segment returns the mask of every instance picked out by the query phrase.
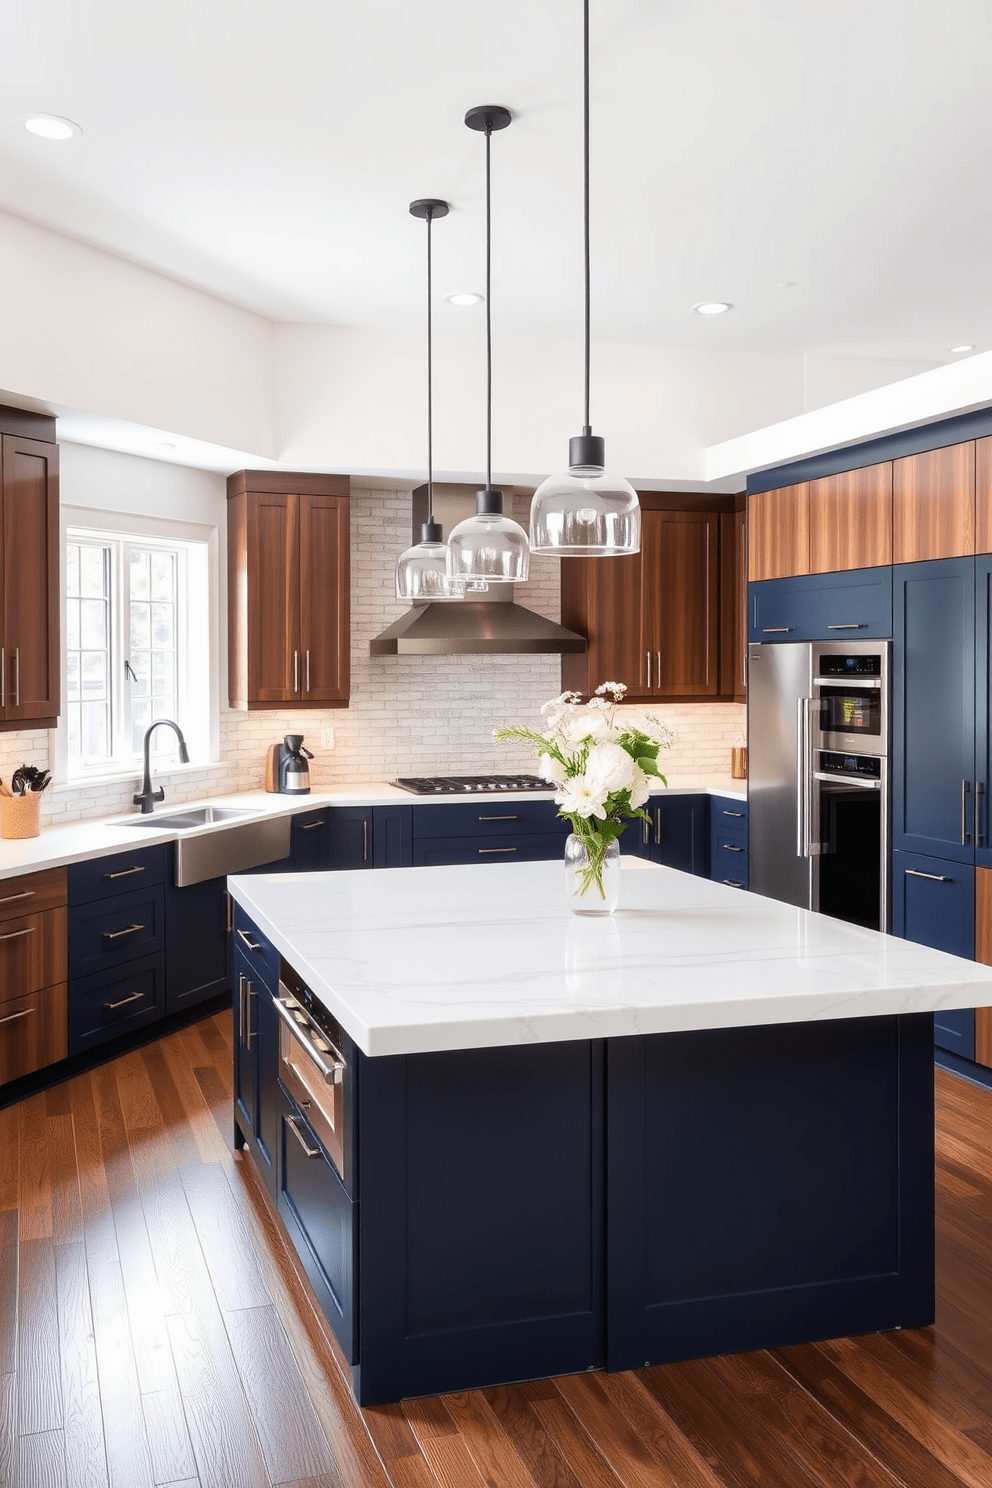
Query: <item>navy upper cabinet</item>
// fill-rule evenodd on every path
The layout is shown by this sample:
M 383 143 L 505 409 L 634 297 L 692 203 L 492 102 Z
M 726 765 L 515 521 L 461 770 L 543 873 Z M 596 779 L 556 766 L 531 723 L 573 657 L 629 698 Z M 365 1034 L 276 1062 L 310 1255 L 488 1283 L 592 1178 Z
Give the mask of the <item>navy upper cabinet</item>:
M 960 862 L 974 862 L 975 746 L 975 559 L 966 557 L 898 566 L 894 569 L 893 762 L 893 845 L 897 848 Z
M 887 638 L 892 635 L 892 571 L 888 566 L 823 574 L 808 574 L 749 585 L 748 636 L 750 641 L 803 641 L 819 639 L 864 639 Z

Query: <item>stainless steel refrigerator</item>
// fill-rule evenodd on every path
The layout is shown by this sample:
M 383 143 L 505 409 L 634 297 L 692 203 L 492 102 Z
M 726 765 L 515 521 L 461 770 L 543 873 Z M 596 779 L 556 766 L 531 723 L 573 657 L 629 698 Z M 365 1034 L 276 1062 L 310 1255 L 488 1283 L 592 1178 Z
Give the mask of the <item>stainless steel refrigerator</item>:
M 748 700 L 748 810 L 749 886 L 754 892 L 874 928 L 887 929 L 890 922 L 887 867 L 889 847 L 889 642 L 832 641 L 807 643 L 765 643 L 749 645 Z

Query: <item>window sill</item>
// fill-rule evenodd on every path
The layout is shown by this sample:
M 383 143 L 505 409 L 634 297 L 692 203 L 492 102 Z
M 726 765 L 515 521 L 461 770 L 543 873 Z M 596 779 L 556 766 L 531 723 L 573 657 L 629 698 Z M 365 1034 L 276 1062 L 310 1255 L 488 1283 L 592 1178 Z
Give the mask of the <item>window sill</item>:
M 53 783 L 50 788 L 53 792 L 76 791 L 92 786 L 134 784 L 136 788 L 140 786 L 143 768 L 140 762 L 130 767 L 83 774 Z M 176 762 L 163 769 L 152 763 L 152 786 L 157 789 L 158 784 L 195 775 L 225 766 L 223 760 L 191 762 L 187 764 Z

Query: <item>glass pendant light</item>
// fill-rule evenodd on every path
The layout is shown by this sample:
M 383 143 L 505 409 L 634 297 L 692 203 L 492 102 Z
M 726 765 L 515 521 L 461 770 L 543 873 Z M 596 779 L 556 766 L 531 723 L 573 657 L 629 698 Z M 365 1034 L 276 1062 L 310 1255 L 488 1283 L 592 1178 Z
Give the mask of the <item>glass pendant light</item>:
M 510 111 L 500 106 L 482 106 L 468 110 L 464 123 L 471 129 L 486 134 L 486 311 L 487 335 L 487 460 L 485 489 L 476 493 L 476 515 L 461 522 L 450 531 L 448 546 L 448 573 L 454 578 L 492 582 L 523 582 L 528 578 L 529 554 L 527 535 L 521 526 L 503 514 L 503 496 L 492 485 L 492 346 L 491 323 L 491 136 L 493 131 L 505 129 L 511 121 Z
M 583 2 L 584 137 L 585 401 L 583 434 L 569 440 L 569 470 L 544 480 L 533 496 L 530 519 L 530 546 L 533 553 L 568 556 L 607 556 L 637 553 L 640 546 L 640 509 L 636 492 L 624 478 L 605 471 L 605 439 L 592 434 L 590 423 L 590 256 L 589 159 L 589 0 Z
M 431 232 L 432 220 L 448 215 L 448 203 L 438 199 L 418 199 L 409 205 L 410 214 L 427 222 L 427 307 L 428 521 L 422 524 L 420 541 L 404 551 L 397 560 L 395 583 L 397 599 L 414 603 L 463 599 L 467 584 L 449 576 L 447 570 L 447 548 L 442 539 L 441 525 L 434 521 L 433 506 L 432 421 L 432 287 Z

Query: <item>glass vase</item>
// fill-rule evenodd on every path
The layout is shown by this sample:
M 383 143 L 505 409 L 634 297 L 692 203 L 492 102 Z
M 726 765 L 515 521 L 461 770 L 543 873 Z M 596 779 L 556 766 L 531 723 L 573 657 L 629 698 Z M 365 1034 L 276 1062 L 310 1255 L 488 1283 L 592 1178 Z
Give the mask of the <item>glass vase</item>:
M 619 845 L 618 840 L 612 840 L 598 854 L 594 846 L 591 853 L 587 839 L 573 833 L 566 838 L 564 858 L 566 899 L 570 910 L 577 915 L 600 916 L 612 914 L 618 905 L 620 884 Z

